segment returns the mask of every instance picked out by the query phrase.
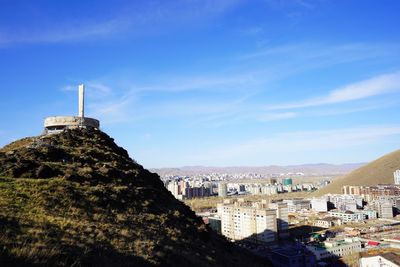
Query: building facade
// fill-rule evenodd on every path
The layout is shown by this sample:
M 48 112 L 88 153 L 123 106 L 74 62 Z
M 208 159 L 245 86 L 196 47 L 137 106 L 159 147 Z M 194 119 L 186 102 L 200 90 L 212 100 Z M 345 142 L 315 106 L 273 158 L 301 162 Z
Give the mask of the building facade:
M 288 207 L 287 203 L 281 202 L 277 202 L 275 203 L 269 203 L 268 206 L 271 210 L 272 209 L 276 210 L 278 236 L 281 238 L 285 238 L 289 237 L 289 224 L 288 211 Z
M 255 203 L 256 205 L 242 201 L 236 201 L 232 203 L 232 201 L 226 201 L 223 203 L 217 205 L 218 213 L 221 218 L 221 231 L 223 235 L 232 240 L 244 240 L 256 243 L 268 243 L 276 241 L 278 228 L 277 223 L 277 214 L 276 210 L 267 208 L 265 204 L 259 203 Z

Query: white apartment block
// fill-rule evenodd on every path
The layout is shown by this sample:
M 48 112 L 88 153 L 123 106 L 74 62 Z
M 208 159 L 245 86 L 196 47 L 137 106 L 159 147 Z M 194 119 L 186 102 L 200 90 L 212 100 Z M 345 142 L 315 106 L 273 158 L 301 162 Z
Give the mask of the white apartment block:
M 311 207 L 314 211 L 321 212 L 327 212 L 328 210 L 328 202 L 326 198 L 322 197 L 320 198 L 315 198 L 311 199 Z
M 400 170 L 396 170 L 393 174 L 394 174 L 394 184 L 399 185 L 400 185 Z
M 329 213 L 330 216 L 339 218 L 344 222 L 358 222 L 367 219 L 367 215 L 364 213 L 360 211 L 361 212 L 344 211 L 346 212 L 335 210 L 329 211 Z
M 382 218 L 389 218 L 389 219 L 393 218 L 393 206 L 391 201 L 385 200 L 377 200 L 379 201 L 374 201 L 373 204 L 374 205 L 379 217 Z
M 324 228 L 330 228 L 335 226 L 339 226 L 342 224 L 342 220 L 340 218 L 332 217 L 324 217 L 326 218 L 318 219 L 314 222 L 314 226 Z
M 222 197 L 226 197 L 227 195 L 227 184 L 223 182 L 219 182 L 221 183 L 218 183 L 218 196 Z
M 233 203 L 229 200 L 218 205 L 218 212 L 221 217 L 221 231 L 223 235 L 232 240 L 246 240 L 257 243 L 269 243 L 276 240 L 278 227 L 277 226 L 277 211 L 272 209 L 268 209 L 265 204 L 259 203 L 255 203 L 255 205 L 240 200 Z
M 363 200 L 362 196 L 355 195 L 337 194 L 328 194 L 327 196 L 327 200 L 332 203 L 335 207 L 337 209 L 345 211 L 347 210 L 356 211 L 359 209 L 363 208 Z
M 178 199 L 179 197 L 180 190 L 179 185 L 177 181 L 170 181 L 167 186 L 167 188 L 174 196 L 174 197 Z

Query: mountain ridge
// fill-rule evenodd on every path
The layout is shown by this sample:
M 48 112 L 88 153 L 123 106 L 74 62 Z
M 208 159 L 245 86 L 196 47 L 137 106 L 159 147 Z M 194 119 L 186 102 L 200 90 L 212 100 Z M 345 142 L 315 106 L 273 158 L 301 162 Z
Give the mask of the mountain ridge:
M 400 150 L 396 150 L 378 158 L 359 168 L 354 170 L 348 174 L 344 176 L 340 177 L 336 179 L 330 184 L 325 187 L 318 190 L 312 193 L 311 195 L 316 197 L 321 196 L 328 193 L 341 193 L 341 189 L 343 185 L 363 185 L 390 184 L 394 183 L 393 173 L 396 169 L 400 169 Z
M 323 175 L 338 175 L 347 173 L 361 166 L 365 165 L 365 163 L 348 163 L 340 164 L 318 163 L 312 164 L 290 165 L 282 166 L 278 165 L 256 166 L 228 166 L 224 167 L 204 166 L 188 166 L 168 168 L 151 168 L 150 170 L 159 174 L 172 173 L 183 174 L 203 173 L 207 172 L 226 173 L 233 173 L 256 172 L 262 174 L 272 174 L 287 173 L 291 172 L 293 173 L 300 172 L 308 174 Z

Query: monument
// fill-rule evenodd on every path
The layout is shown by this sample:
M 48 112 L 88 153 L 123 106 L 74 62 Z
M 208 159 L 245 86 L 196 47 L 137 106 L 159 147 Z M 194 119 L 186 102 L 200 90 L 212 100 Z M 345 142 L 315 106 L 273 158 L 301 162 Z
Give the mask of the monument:
M 78 94 L 79 98 L 78 105 L 78 116 L 52 116 L 45 118 L 44 123 L 44 130 L 46 134 L 55 133 L 62 131 L 65 129 L 78 128 L 80 127 L 85 128 L 92 128 L 99 129 L 100 123 L 98 119 L 89 118 L 84 116 L 84 94 L 85 88 L 82 83 L 79 87 Z

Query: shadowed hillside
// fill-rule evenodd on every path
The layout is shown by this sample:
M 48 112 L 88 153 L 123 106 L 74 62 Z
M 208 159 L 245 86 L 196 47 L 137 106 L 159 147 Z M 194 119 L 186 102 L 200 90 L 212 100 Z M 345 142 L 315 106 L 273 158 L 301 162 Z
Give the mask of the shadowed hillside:
M 78 129 L 65 131 L 55 135 L 27 138 L 11 143 L 0 150 L 0 212 L 0 262 L 6 266 L 177 266 L 266 266 L 266 263 L 238 248 L 221 236 L 214 233 L 185 205 L 174 198 L 165 188 L 157 175 L 149 172 L 130 158 L 125 150 L 114 143 L 113 139 L 101 131 Z
M 328 193 L 341 193 L 342 185 L 365 185 L 388 184 L 393 184 L 393 173 L 396 169 L 400 169 L 400 150 L 397 150 L 369 163 L 364 166 L 357 169 L 344 176 L 337 179 L 327 186 L 311 194 L 311 196 L 321 196 Z

